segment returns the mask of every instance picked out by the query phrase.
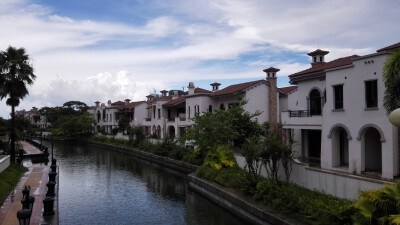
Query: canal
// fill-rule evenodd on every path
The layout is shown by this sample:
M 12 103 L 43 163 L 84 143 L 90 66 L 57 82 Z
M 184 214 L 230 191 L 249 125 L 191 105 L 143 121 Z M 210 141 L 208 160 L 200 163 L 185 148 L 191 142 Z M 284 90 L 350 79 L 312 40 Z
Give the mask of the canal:
M 220 225 L 229 224 L 244 224 L 244 222 L 210 202 L 189 188 L 184 174 L 179 173 L 146 161 L 122 154 L 99 148 L 83 145 L 64 143 L 54 143 L 54 154 L 59 166 L 59 218 L 60 224 L 120 224 L 184 224 L 203 225 L 216 224 Z M 50 146 L 49 142 L 44 145 Z

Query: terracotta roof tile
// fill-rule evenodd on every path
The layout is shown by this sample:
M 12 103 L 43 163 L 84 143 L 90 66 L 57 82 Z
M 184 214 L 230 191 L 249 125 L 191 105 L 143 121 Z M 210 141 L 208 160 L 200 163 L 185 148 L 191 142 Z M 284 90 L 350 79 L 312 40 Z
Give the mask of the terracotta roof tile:
M 354 56 L 351 56 L 340 58 L 337 59 L 326 63 L 320 64 L 318 64 L 310 68 L 296 73 L 288 76 L 290 77 L 290 78 L 311 73 L 320 72 L 324 71 L 324 70 L 342 66 L 348 65 L 352 64 L 352 60 L 358 57 L 360 57 L 356 55 L 352 55 Z
M 250 87 L 259 83 L 266 82 L 266 80 L 258 80 L 256 81 L 255 81 L 243 83 L 232 85 L 229 86 L 225 88 L 211 94 L 210 96 L 219 96 L 223 95 L 232 94 L 245 90 L 245 89 Z
M 377 51 L 377 52 L 381 52 L 389 50 L 393 50 L 399 48 L 400 48 L 400 42 L 380 49 L 378 50 Z
M 297 86 L 290 86 L 286 87 L 278 88 L 278 89 L 282 94 L 286 94 L 286 95 L 294 90 L 298 89 L 297 88 Z
M 316 50 L 312 52 L 307 53 L 307 55 L 311 56 L 324 55 L 328 54 L 329 52 L 330 51 L 326 51 L 319 49 Z
M 116 105 L 124 105 L 125 103 L 126 102 L 118 101 L 110 104 L 113 106 Z
M 134 108 L 135 107 L 143 103 L 145 103 L 145 101 L 138 101 L 136 102 L 132 102 L 120 107 L 120 109 Z
M 210 91 L 205 89 L 199 88 L 195 88 L 194 92 L 195 94 L 200 93 L 213 93 Z
M 164 96 L 162 97 L 161 97 L 155 101 L 171 101 L 172 100 L 172 96 Z
M 163 107 L 165 107 L 177 105 L 185 101 L 186 97 L 187 96 L 181 96 L 179 97 L 164 104 L 163 103 Z

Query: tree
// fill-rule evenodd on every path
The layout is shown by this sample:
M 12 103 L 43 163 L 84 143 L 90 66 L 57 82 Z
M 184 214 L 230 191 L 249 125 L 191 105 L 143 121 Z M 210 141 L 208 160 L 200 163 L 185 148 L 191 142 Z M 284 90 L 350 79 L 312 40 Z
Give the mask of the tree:
M 398 51 L 394 51 L 386 62 L 384 66 L 383 73 L 383 79 L 386 90 L 385 89 L 384 101 L 384 105 L 387 114 L 400 107 L 400 54 L 400 50 L 396 50 Z
M 72 115 L 72 114 L 77 115 L 81 115 L 87 112 L 88 107 L 87 104 L 84 103 L 79 101 L 68 101 L 63 104 L 63 114 Z
M 126 115 L 122 115 L 119 120 L 118 123 L 118 127 L 124 134 L 130 127 L 130 120 Z
M 199 151 L 201 157 L 205 157 L 208 151 L 215 148 L 219 145 L 228 145 L 232 143 L 241 148 L 247 138 L 253 136 L 261 130 L 259 125 L 255 117 L 261 114 L 258 112 L 252 114 L 243 109 L 243 106 L 248 102 L 242 98 L 239 98 L 239 104 L 230 106 L 227 110 L 216 109 L 214 113 L 206 112 L 201 115 L 197 115 L 192 119 L 194 123 L 191 128 L 187 130 L 184 138 L 189 141 L 193 141 Z
M 26 53 L 24 48 L 17 48 L 9 46 L 6 51 L 2 51 L 0 54 L 0 100 L 7 98 L 6 104 L 12 107 L 11 108 L 11 161 L 15 161 L 15 140 L 16 136 L 15 129 L 15 107 L 19 105 L 21 99 L 22 99 L 29 94 L 27 87 L 27 85 L 32 85 L 36 77 L 33 72 L 34 70 L 30 63 L 30 58 Z

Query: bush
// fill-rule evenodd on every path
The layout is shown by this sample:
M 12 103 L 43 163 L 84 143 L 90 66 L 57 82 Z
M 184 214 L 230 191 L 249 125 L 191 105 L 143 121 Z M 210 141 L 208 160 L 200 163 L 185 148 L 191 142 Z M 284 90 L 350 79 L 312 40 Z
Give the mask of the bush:
M 265 204 L 273 208 L 286 214 L 292 215 L 303 221 L 313 225 L 326 225 L 330 224 L 335 225 L 352 224 L 351 216 L 354 210 L 352 206 L 352 202 L 321 193 L 317 191 L 312 191 L 293 184 L 279 183 L 273 180 L 264 179 L 258 183 L 255 198 L 262 201 Z
M 243 183 L 245 183 L 246 178 L 246 174 L 243 170 L 239 168 L 235 159 L 233 153 L 228 146 L 217 146 L 217 149 L 209 151 L 202 166 L 196 171 L 197 176 L 201 177 L 217 182 L 223 186 L 237 189 L 241 187 Z

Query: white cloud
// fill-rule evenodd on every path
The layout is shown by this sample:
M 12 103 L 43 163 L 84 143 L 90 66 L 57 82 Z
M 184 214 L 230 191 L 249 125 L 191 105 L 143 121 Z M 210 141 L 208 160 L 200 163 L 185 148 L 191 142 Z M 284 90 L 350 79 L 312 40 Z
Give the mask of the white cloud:
M 157 13 L 145 12 L 147 19 L 139 24 L 100 21 L 95 19 L 83 20 L 56 13 L 52 8 L 34 3 L 29 0 L 1 0 L 0 5 L 0 27 L 8 29 L 1 29 L 0 49 L 6 49 L 9 45 L 26 48 L 33 61 L 37 78 L 29 96 L 21 104 L 20 108 L 28 109 L 32 106 L 58 105 L 70 100 L 80 100 L 90 104 L 95 101 L 120 100 L 127 98 L 134 100 L 144 100 L 146 95 L 154 89 L 177 88 L 169 85 L 185 84 L 189 81 L 249 78 L 265 78 L 262 69 L 271 66 L 280 68 L 279 76 L 285 76 L 309 67 L 306 55 L 299 57 L 297 55 L 320 48 L 331 51 L 326 60 L 356 54 L 368 54 L 379 48 L 399 41 L 400 27 L 397 23 L 400 19 L 398 9 L 400 5 L 399 1 L 363 1 L 349 0 L 300 2 L 296 1 L 254 0 L 227 0 L 155 1 L 151 7 L 159 7 Z M 0 116 L 6 117 L 10 110 L 1 101 L 0 106 Z M 253 60 L 240 61 L 247 54 L 257 55 Z M 296 55 L 299 61 L 291 60 L 290 54 Z

